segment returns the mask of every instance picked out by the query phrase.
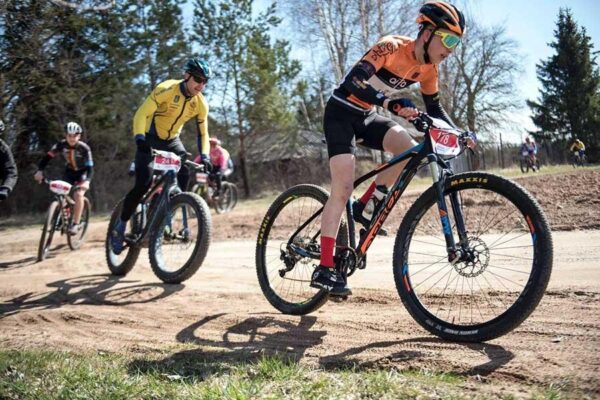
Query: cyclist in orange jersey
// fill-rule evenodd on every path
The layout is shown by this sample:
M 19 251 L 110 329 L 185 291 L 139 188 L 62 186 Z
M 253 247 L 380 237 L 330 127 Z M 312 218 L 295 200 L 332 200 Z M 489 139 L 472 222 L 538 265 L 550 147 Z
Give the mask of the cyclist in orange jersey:
M 453 5 L 443 2 L 428 2 L 421 7 L 417 19 L 420 29 L 416 39 L 394 35 L 381 38 L 351 69 L 329 99 L 324 114 L 324 129 L 330 161 L 331 181 L 331 194 L 324 208 L 321 220 L 321 262 L 312 275 L 311 286 L 329 291 L 331 295 L 344 296 L 352 293 L 344 279 L 335 268 L 333 256 L 337 232 L 342 213 L 353 189 L 355 159 L 354 154 L 356 143 L 398 155 L 417 144 L 402 127 L 391 119 L 375 114 L 375 106 L 381 107 L 400 117 L 409 118 L 415 117 L 418 111 L 412 101 L 398 96 L 403 89 L 418 81 L 428 114 L 455 126 L 440 104 L 438 90 L 438 65 L 449 56 L 460 42 L 466 28 L 464 15 Z M 375 181 L 359 201 L 353 203 L 353 214 L 358 221 L 366 225 L 370 223 L 364 213 L 387 195 L 387 187 L 392 185 L 404 166 L 405 162 L 378 175 Z

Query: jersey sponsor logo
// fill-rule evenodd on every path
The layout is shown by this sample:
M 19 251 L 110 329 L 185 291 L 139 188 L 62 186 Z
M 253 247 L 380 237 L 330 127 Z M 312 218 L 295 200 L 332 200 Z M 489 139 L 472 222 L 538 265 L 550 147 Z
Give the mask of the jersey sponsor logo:
M 386 57 L 386 56 L 391 54 L 396 50 L 394 47 L 393 43 L 389 42 L 382 42 L 377 45 L 373 48 L 371 56 L 371 58 L 375 61 L 379 60 L 378 59 Z
M 387 85 L 395 89 L 401 89 L 409 86 L 415 83 L 415 81 L 405 79 L 390 71 L 385 68 L 381 68 L 376 74 L 377 78 Z

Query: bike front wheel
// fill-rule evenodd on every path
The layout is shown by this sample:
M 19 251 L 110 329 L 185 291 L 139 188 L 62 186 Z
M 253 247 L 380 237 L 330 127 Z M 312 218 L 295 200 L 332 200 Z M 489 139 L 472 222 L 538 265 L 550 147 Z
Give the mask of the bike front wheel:
M 68 244 L 71 250 L 75 250 L 79 249 L 84 240 L 86 235 L 89 222 L 89 217 L 90 213 L 91 205 L 90 201 L 84 196 L 84 204 L 80 220 L 80 228 L 76 235 L 72 235 L 68 234 L 67 237 Z M 73 215 L 73 211 L 72 209 L 71 215 Z
M 166 283 L 179 283 L 190 278 L 202 264 L 207 253 L 211 237 L 211 222 L 209 209 L 204 200 L 194 193 L 184 192 L 172 197 L 167 208 L 159 212 L 157 228 L 150 235 L 149 257 L 151 266 L 157 277 Z
M 310 287 L 311 279 L 315 266 L 319 264 L 320 254 L 320 228 L 321 214 L 315 215 L 325 204 L 329 196 L 325 190 L 317 186 L 304 184 L 292 187 L 277 197 L 268 210 L 260 227 L 256 249 L 256 262 L 257 274 L 261 289 L 268 301 L 283 314 L 302 315 L 315 311 L 328 300 L 328 292 Z M 348 233 L 347 224 L 343 221 L 340 225 L 335 246 L 348 246 Z
M 449 215 L 443 216 L 437 205 L 437 195 L 433 187 L 421 195 L 408 211 L 397 234 L 394 251 L 394 274 L 397 290 L 409 313 L 420 325 L 433 334 L 448 340 L 478 342 L 493 339 L 509 332 L 522 323 L 534 310 L 543 296 L 551 274 L 553 245 L 550 229 L 545 216 L 539 205 L 528 192 L 516 183 L 494 175 L 481 173 L 466 173 L 447 178 L 444 192 Z M 458 262 L 450 262 L 443 233 L 453 233 L 457 244 L 464 254 Z M 465 224 L 466 238 L 460 245 L 456 227 L 456 210 L 452 210 L 450 197 L 456 195 L 456 206 L 460 211 Z
M 47 257 L 54 234 L 55 231 L 59 223 L 59 219 L 61 218 L 60 211 L 61 211 L 59 202 L 55 200 L 49 206 L 46 218 L 44 225 L 42 229 L 42 233 L 39 244 L 38 249 L 38 261 L 43 261 Z

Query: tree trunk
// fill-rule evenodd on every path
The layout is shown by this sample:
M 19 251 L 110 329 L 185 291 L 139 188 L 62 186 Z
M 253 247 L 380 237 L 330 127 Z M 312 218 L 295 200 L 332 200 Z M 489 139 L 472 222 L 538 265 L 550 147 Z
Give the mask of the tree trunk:
M 245 196 L 250 197 L 250 188 L 247 169 L 246 168 L 246 152 L 245 145 L 246 134 L 243 127 L 242 110 L 242 105 L 239 76 L 237 69 L 237 66 L 234 62 L 233 69 L 233 75 L 235 91 L 235 98 L 236 108 L 238 127 L 240 148 L 238 153 Z

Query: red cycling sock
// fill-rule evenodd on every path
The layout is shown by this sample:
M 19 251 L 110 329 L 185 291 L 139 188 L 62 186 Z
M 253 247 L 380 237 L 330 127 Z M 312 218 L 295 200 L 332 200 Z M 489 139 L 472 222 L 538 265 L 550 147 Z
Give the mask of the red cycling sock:
M 375 189 L 377 183 L 373 182 L 372 183 L 367 190 L 360 199 L 359 201 L 365 205 L 366 205 L 369 200 L 371 197 Z
M 329 237 L 321 236 L 321 252 L 320 265 L 325 267 L 332 268 L 334 267 L 334 261 L 333 256 L 335 244 L 335 238 Z

